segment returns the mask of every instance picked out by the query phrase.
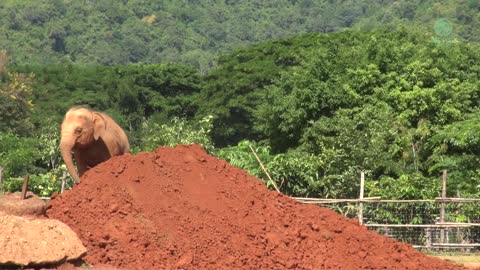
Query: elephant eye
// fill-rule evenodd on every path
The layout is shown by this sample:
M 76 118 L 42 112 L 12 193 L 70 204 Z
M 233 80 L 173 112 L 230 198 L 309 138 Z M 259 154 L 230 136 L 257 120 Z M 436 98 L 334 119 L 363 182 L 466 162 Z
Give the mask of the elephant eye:
M 82 129 L 81 127 L 77 127 L 75 130 L 75 133 L 81 133 Z

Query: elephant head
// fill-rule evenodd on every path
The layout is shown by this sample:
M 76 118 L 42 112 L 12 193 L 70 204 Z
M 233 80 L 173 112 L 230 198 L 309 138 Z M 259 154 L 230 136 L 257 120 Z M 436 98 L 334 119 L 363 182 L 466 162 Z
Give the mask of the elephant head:
M 105 130 L 105 121 L 100 114 L 84 108 L 71 108 L 66 114 L 61 127 L 61 137 L 60 146 L 62 157 L 70 174 L 78 184 L 80 180 L 79 174 L 81 175 L 84 171 L 79 168 L 79 173 L 77 174 L 74 167 L 72 157 L 72 150 L 77 149 L 87 148 L 95 141 L 99 139 L 99 138 Z

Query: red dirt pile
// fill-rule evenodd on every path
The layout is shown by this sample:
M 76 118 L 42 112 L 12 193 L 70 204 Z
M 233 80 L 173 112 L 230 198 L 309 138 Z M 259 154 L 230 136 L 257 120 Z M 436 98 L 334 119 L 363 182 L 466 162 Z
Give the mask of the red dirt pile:
M 349 270 L 368 269 L 410 270 L 417 269 L 440 269 L 445 270 L 464 269 L 438 259 L 428 257 L 407 245 L 379 235 L 330 210 L 312 205 L 302 205 L 287 197 L 268 190 L 262 182 L 243 171 L 207 154 L 200 146 L 192 145 L 172 148 L 160 148 L 154 153 L 118 156 L 88 171 L 79 185 L 52 200 L 49 204 L 47 214 L 68 224 L 80 237 L 89 250 L 85 260 L 91 264 L 103 263 L 127 269 L 333 269 Z

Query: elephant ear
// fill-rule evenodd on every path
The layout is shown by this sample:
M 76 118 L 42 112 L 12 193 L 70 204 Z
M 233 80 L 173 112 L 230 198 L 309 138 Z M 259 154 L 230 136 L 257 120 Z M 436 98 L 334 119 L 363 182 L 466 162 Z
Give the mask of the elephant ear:
M 93 133 L 95 141 L 96 140 L 98 140 L 104 132 L 106 128 L 106 122 L 104 118 L 101 114 L 97 113 L 94 113 L 93 121 L 94 125 L 93 129 L 94 131 Z

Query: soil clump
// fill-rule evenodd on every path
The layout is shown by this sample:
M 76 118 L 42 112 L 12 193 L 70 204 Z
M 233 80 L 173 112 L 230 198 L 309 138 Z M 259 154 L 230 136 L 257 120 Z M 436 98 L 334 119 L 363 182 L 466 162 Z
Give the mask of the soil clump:
M 465 269 L 439 259 L 426 256 L 409 245 L 380 235 L 361 226 L 356 221 L 344 217 L 326 208 L 298 203 L 288 197 L 267 189 L 262 181 L 235 167 L 206 153 L 199 145 L 160 147 L 156 152 L 117 156 L 87 171 L 80 184 L 50 201 L 48 205 L 47 215 L 68 224 L 78 235 L 88 250 L 85 261 L 90 264 L 106 264 L 125 269 L 326 269 L 357 270 L 361 269 L 418 270 L 440 269 L 444 270 Z
M 20 191 L 15 193 L 10 193 L 0 194 L 0 215 L 6 215 L 27 216 L 44 217 L 46 212 L 46 203 L 39 197 L 31 192 L 27 192 L 26 198 L 22 201 Z

